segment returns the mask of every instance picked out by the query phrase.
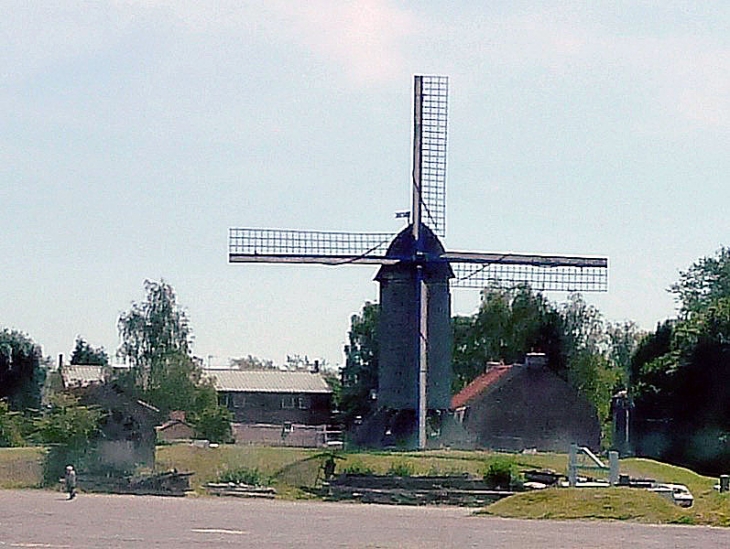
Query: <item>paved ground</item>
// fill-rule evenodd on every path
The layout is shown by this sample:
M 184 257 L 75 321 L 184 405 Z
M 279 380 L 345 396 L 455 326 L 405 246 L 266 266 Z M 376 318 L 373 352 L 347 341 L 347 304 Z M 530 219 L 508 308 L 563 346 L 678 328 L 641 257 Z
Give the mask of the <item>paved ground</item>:
M 191 547 L 233 547 L 310 549 L 335 548 L 435 548 L 498 548 L 513 547 L 522 549 L 593 548 L 704 548 L 730 548 L 730 529 L 670 526 L 665 527 L 618 523 L 531 521 L 501 519 L 473 516 L 469 510 L 455 508 L 411 507 L 211 498 L 173 498 L 89 495 L 83 494 L 73 501 L 66 501 L 61 493 L 44 491 L 0 491 L 0 547 L 67 548 L 140 548 L 177 549 Z

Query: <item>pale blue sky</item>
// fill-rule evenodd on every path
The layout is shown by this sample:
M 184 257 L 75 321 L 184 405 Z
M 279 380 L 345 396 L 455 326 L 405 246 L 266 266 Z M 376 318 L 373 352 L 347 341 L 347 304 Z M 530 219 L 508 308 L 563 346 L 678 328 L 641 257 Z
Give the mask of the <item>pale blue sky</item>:
M 288 353 L 340 363 L 351 314 L 378 295 L 372 267 L 227 265 L 227 229 L 234 226 L 396 232 L 402 225 L 393 212 L 409 208 L 412 74 L 442 74 L 450 77 L 447 225 L 446 245 L 449 249 L 604 255 L 610 259 L 610 293 L 585 296 L 612 321 L 633 319 L 646 329 L 675 314 L 673 299 L 665 290 L 689 264 L 728 243 L 730 192 L 730 6 L 725 2 L 408 2 L 128 0 L 101 2 L 0 1 L 0 256 L 0 326 L 21 329 L 42 345 L 45 355 L 69 354 L 77 335 L 114 353 L 118 345 L 116 318 L 143 295 L 143 280 L 165 278 L 175 289 L 196 333 L 195 353 L 216 365 L 250 354 L 282 363 Z M 478 291 L 454 290 L 454 313 L 472 313 L 479 303 Z

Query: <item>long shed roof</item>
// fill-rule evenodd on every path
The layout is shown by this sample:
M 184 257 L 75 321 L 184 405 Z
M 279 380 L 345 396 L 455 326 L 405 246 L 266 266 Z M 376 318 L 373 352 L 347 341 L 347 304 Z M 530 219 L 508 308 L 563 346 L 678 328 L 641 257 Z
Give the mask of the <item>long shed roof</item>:
M 79 386 L 84 387 L 94 383 L 100 383 L 104 381 L 102 366 L 96 365 L 69 365 L 63 367 L 61 371 L 64 387 L 68 387 Z
M 323 377 L 316 373 L 293 371 L 263 370 L 241 370 L 211 369 L 205 371 L 205 375 L 214 380 L 216 391 L 227 392 L 258 392 L 281 393 L 318 393 L 323 394 L 332 393 L 331 389 Z

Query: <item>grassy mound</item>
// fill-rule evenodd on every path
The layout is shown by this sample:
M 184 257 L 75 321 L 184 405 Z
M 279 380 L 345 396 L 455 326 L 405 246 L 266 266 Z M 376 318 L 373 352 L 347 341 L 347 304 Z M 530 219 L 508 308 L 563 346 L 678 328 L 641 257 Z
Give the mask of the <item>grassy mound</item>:
M 504 517 L 515 518 L 550 519 L 573 519 L 628 520 L 647 523 L 681 523 L 690 524 L 694 523 L 693 513 L 678 507 L 666 499 L 654 493 L 639 489 L 621 488 L 595 489 L 591 488 L 577 489 L 552 488 L 550 489 L 522 493 L 499 501 L 486 508 L 483 513 Z

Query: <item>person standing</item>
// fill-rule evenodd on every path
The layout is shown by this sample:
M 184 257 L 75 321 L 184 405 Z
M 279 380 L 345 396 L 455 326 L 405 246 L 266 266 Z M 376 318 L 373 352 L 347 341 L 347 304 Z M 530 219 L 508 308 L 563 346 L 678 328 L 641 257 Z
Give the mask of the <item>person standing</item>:
M 66 467 L 64 480 L 65 482 L 65 488 L 69 495 L 68 499 L 70 500 L 75 498 L 76 494 L 76 489 L 77 481 L 76 472 L 71 464 Z

